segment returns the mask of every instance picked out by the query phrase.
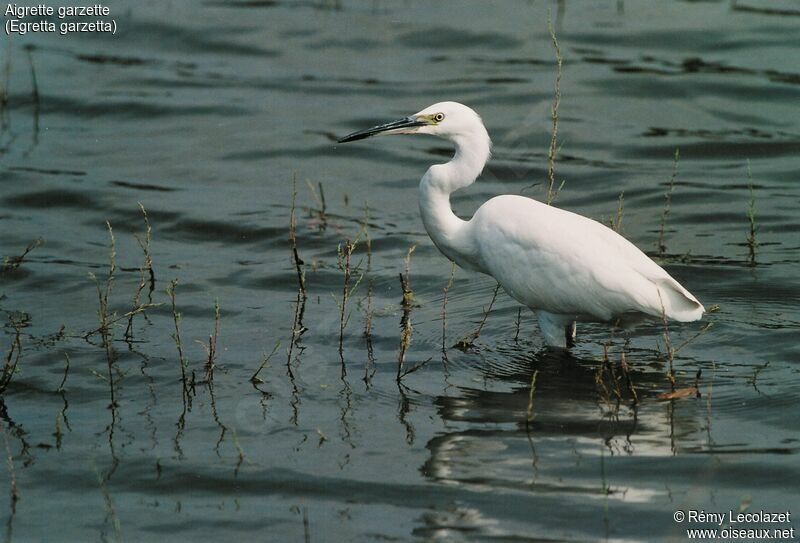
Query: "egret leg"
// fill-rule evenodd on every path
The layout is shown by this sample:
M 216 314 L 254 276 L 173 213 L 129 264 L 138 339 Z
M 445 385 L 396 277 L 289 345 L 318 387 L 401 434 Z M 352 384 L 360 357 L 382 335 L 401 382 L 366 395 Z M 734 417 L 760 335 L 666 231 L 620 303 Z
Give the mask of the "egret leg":
M 576 321 L 571 321 L 564 328 L 566 347 L 571 348 L 575 346 L 576 334 L 577 329 L 576 325 Z
M 568 348 L 570 342 L 568 338 L 570 334 L 566 332 L 569 327 L 572 331 L 572 340 L 574 340 L 575 329 L 574 316 L 555 314 L 540 310 L 536 312 L 540 330 L 544 339 L 546 345 L 553 347 Z

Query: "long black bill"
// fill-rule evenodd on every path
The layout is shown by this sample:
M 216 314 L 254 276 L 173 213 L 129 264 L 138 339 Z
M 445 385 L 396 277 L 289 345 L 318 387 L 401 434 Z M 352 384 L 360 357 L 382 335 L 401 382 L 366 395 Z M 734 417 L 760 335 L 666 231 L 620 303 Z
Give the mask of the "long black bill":
M 344 143 L 364 139 L 383 132 L 399 129 L 422 126 L 428 124 L 413 117 L 407 117 L 398 120 L 363 130 L 352 133 L 338 140 L 338 143 Z

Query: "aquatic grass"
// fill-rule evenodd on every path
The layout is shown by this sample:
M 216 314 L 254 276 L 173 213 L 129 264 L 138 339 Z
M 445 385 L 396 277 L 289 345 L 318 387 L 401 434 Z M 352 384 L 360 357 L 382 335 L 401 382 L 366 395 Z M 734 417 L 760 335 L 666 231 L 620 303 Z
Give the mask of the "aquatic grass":
M 303 324 L 307 298 L 307 292 L 305 278 L 305 263 L 299 256 L 296 231 L 297 226 L 296 213 L 296 175 L 294 175 L 290 215 L 289 234 L 289 240 L 292 260 L 294 264 L 297 277 L 298 287 L 295 300 L 290 342 L 286 352 L 286 372 L 292 387 L 292 398 L 290 402 L 293 412 L 292 421 L 296 426 L 299 415 L 298 407 L 300 390 L 297 385 L 292 364 L 295 346 L 302 352 L 299 341 L 307 329 Z M 261 367 L 252 378 L 258 380 L 258 374 L 268 361 L 269 357 L 263 361 Z M 256 387 L 258 382 L 251 381 Z
M 701 328 L 696 334 L 685 341 L 673 350 L 673 355 L 677 355 L 683 348 L 690 344 L 710 330 L 714 325 L 714 321 L 711 321 Z M 714 308 L 719 306 L 713 306 L 706 313 L 710 313 L 714 312 Z
M 618 207 L 616 215 L 616 218 L 612 218 L 610 221 L 610 226 L 615 232 L 620 233 L 621 231 L 623 217 L 624 205 L 624 191 L 621 191 L 618 200 Z
M 182 459 L 184 456 L 180 443 L 181 438 L 185 429 L 186 417 L 187 410 L 191 410 L 191 402 L 190 387 L 187 377 L 188 361 L 184 355 L 183 347 L 180 332 L 180 324 L 182 316 L 177 310 L 176 291 L 178 283 L 178 279 L 172 279 L 166 291 L 170 299 L 174 327 L 174 331 L 171 336 L 176 346 L 181 373 L 181 387 L 182 409 L 181 413 L 176 424 L 176 433 L 173 439 L 174 447 L 178 458 Z
M 174 327 L 174 331 L 171 336 L 176 346 L 181 373 L 181 379 L 185 403 L 188 392 L 188 382 L 187 377 L 188 361 L 185 357 L 180 332 L 180 324 L 182 317 L 181 313 L 177 310 L 176 294 L 178 279 L 172 279 L 166 292 L 170 299 L 171 303 L 172 314 Z
M 367 287 L 364 329 L 362 335 L 366 343 L 367 355 L 367 360 L 365 364 L 363 381 L 368 389 L 371 383 L 371 378 L 374 374 L 376 370 L 372 337 L 372 333 L 374 313 L 373 302 L 374 281 L 370 274 L 372 261 L 372 240 L 369 231 L 369 206 L 365 200 L 364 207 L 364 217 L 360 223 L 361 231 L 360 231 L 364 238 L 364 243 L 366 251 L 366 267 L 364 273 L 368 278 L 367 283 Z M 359 305 L 362 305 L 364 300 L 362 300 Z
M 309 208 L 309 211 L 312 216 L 316 215 L 317 227 L 319 231 L 323 231 L 327 229 L 328 224 L 327 209 L 323 185 L 319 181 L 317 185 L 319 190 L 317 191 L 309 180 L 305 180 L 312 197 L 317 205 L 317 209 Z
M 203 383 L 213 384 L 214 370 L 216 366 L 216 359 L 217 349 L 220 327 L 221 315 L 219 302 L 215 298 L 214 305 L 214 325 L 213 332 L 209 336 L 207 345 L 203 342 L 199 342 L 206 352 L 207 358 L 205 366 L 205 374 Z
M 343 275 L 343 282 L 341 299 L 334 298 L 337 304 L 340 314 L 339 346 L 338 347 L 339 354 L 342 365 L 342 376 L 346 376 L 346 371 L 343 352 L 344 346 L 344 335 L 345 329 L 349 321 L 350 315 L 347 311 L 347 304 L 362 281 L 364 274 L 361 270 L 361 265 L 352 266 L 352 256 L 357 247 L 361 234 L 361 230 L 354 240 L 346 239 L 344 245 L 339 244 L 337 248 L 337 264 Z M 351 286 L 351 280 L 354 274 L 359 274 L 355 282 Z
M 618 321 L 613 324 L 610 339 L 603 344 L 603 356 L 598 370 L 595 375 L 595 382 L 603 393 L 603 399 L 610 408 L 612 408 L 612 393 L 617 402 L 613 408 L 616 413 L 621 402 L 625 401 L 624 390 L 627 390 L 632 406 L 636 407 L 639 403 L 639 396 L 635 386 L 625 351 L 629 340 L 625 341 L 620 351 L 618 364 L 614 364 L 609 354 L 614 341 L 614 329 L 619 325 Z M 610 384 L 610 389 L 606 382 Z
M 624 377 L 625 377 L 626 386 L 628 390 L 632 397 L 633 405 L 637 405 L 639 403 L 639 399 L 637 391 L 632 378 L 629 365 L 624 350 L 620 354 L 620 367 Z
M 609 354 L 612 339 L 603 344 L 603 357 L 599 368 L 595 375 L 595 384 L 599 387 L 603 394 L 603 399 L 610 409 L 612 408 L 612 393 L 616 400 L 616 407 L 623 399 L 621 385 L 613 364 L 611 364 Z M 610 390 L 607 383 L 611 386 Z
M 761 394 L 760 390 L 758 389 L 757 382 L 760 373 L 764 370 L 770 365 L 770 360 L 761 365 L 757 366 L 754 370 L 751 378 L 747 379 L 747 382 L 752 385 L 753 389 L 760 394 Z
M 234 476 L 237 477 L 240 469 L 245 460 L 245 454 L 240 442 L 235 428 L 229 428 L 231 435 L 231 439 L 235 449 L 237 453 L 237 462 L 236 466 L 234 470 Z
M 534 401 L 536 389 L 536 383 L 539 371 L 538 368 L 532 372 L 529 390 L 529 395 L 525 421 L 525 430 L 527 439 L 531 452 L 532 465 L 534 472 L 534 481 L 535 483 L 535 478 L 538 474 L 538 457 L 531 433 L 531 425 L 535 416 L 534 409 Z
M 60 451 L 63 441 L 63 436 L 62 423 L 63 417 L 60 411 L 56 416 L 54 433 L 52 434 L 56 441 L 56 449 Z
M 116 242 L 112 227 L 110 222 L 106 221 L 107 228 L 110 240 L 109 251 L 109 268 L 104 287 L 102 287 L 94 274 L 90 272 L 90 275 L 94 281 L 97 289 L 99 306 L 98 315 L 100 322 L 99 330 L 104 345 L 108 342 L 112 315 L 109 315 L 109 300 L 112 290 L 115 278 L 116 268 Z
M 451 272 L 447 283 L 443 289 L 443 300 L 441 313 L 442 321 L 442 338 L 441 349 L 443 360 L 447 361 L 446 333 L 447 323 L 447 305 L 449 292 L 453 285 L 456 266 L 454 261 L 451 266 Z
M 474 343 L 479 337 L 496 300 L 499 291 L 501 287 L 499 283 L 498 283 L 495 288 L 488 307 L 484 308 L 483 315 L 476 329 L 461 338 L 453 347 L 466 351 L 474 347 Z
M 264 382 L 259 376 L 260 372 L 266 367 L 267 367 L 272 356 L 276 353 L 280 346 L 280 341 L 278 341 L 269 355 L 265 355 L 260 365 L 254 373 L 249 380 L 255 385 L 260 384 Z
M 747 166 L 748 186 L 750 197 L 747 211 L 747 215 L 749 226 L 749 230 L 746 241 L 749 250 L 748 261 L 750 266 L 756 266 L 756 251 L 758 244 L 756 237 L 756 233 L 758 229 L 755 216 L 756 202 L 755 188 L 754 188 L 751 168 L 749 159 L 747 161 Z
M 37 239 L 28 244 L 21 254 L 16 256 L 5 257 L 0 272 L 6 272 L 18 269 L 23 263 L 28 254 L 38 247 L 42 246 L 44 242 L 42 238 L 37 238 Z
M 2 431 L 6 455 L 6 462 L 9 474 L 9 484 L 11 517 L 9 519 L 7 534 L 7 541 L 11 540 L 10 534 L 11 530 L 11 521 L 16 513 L 16 505 L 20 498 L 17 482 L 16 471 L 5 425 L 3 422 L 0 422 L 0 428 Z
M 116 422 L 116 410 L 117 406 L 115 386 L 113 371 L 116 357 L 113 345 L 113 324 L 119 320 L 115 314 L 109 312 L 109 301 L 113 287 L 117 268 L 116 263 L 116 241 L 110 221 L 106 221 L 110 240 L 109 247 L 109 269 L 103 287 L 93 272 L 88 273 L 96 286 L 98 298 L 98 311 L 99 327 L 94 331 L 88 333 L 83 337 L 87 338 L 94 333 L 100 333 L 101 343 L 106 355 L 107 367 L 107 378 L 110 395 L 110 405 L 112 420 L 109 428 L 109 441 L 113 452 L 113 435 Z
M 414 303 L 414 296 L 410 281 L 411 259 L 417 245 L 415 244 L 410 246 L 404 259 L 405 273 L 400 272 L 400 281 L 402 293 L 401 308 L 402 308 L 400 345 L 399 347 L 396 380 L 399 384 L 405 374 L 403 368 L 406 355 L 411 343 L 413 331 L 411 317 L 411 313 Z
M 110 299 L 116 276 L 117 267 L 116 262 L 116 240 L 110 222 L 106 221 L 110 240 L 109 251 L 109 270 L 103 286 L 94 273 L 89 272 L 89 276 L 95 284 L 97 290 L 99 307 L 98 312 L 99 326 L 82 335 L 83 339 L 87 339 L 96 334 L 100 333 L 102 343 L 105 347 L 110 348 L 110 343 L 113 339 L 113 326 L 119 322 L 126 319 L 130 320 L 134 316 L 151 308 L 160 306 L 160 303 L 141 303 L 140 297 L 138 293 L 134 295 L 134 307 L 120 316 L 110 312 Z M 126 340 L 130 343 L 132 336 L 126 336 Z M 126 328 L 126 333 L 130 330 Z
M 662 336 L 666 353 L 661 356 L 665 358 L 669 365 L 668 369 L 667 378 L 670 383 L 671 388 L 671 392 L 675 392 L 675 379 L 674 375 L 673 364 L 675 353 L 671 343 L 669 325 L 660 290 L 658 288 L 657 291 L 661 308 L 661 320 L 664 330 Z
M 14 337 L 12 341 L 11 346 L 5 358 L 1 376 L 0 377 L 0 394 L 4 393 L 14 377 L 18 369 L 19 362 L 21 358 L 23 349 L 22 350 L 21 332 L 24 323 L 10 315 L 9 322 L 14 331 Z
M 528 403 L 526 411 L 526 429 L 529 429 L 530 425 L 533 420 L 534 416 L 534 400 L 536 388 L 536 382 L 539 371 L 538 369 L 533 372 L 531 379 L 529 390 L 529 394 Z
M 340 311 L 340 325 L 338 343 L 338 348 L 340 357 L 343 364 L 343 343 L 344 333 L 348 320 L 346 313 L 347 304 L 350 293 L 350 280 L 352 272 L 351 267 L 351 258 L 356 246 L 347 238 L 343 248 L 340 243 L 337 248 L 338 266 L 343 273 L 343 283 L 341 299 L 337 304 Z
M 419 370 L 432 360 L 432 357 L 418 363 L 407 369 L 404 369 L 405 358 L 412 341 L 413 329 L 411 317 L 412 310 L 415 306 L 414 296 L 410 281 L 411 257 L 417 246 L 414 243 L 408 250 L 404 259 L 405 269 L 405 274 L 401 273 L 400 278 L 402 293 L 403 296 L 401 302 L 402 313 L 401 318 L 401 340 L 398 355 L 398 364 L 396 377 L 396 381 L 400 387 L 402 379 L 406 376 Z
M 372 338 L 373 311 L 373 281 L 371 278 L 368 282 L 366 300 L 365 321 L 363 335 L 365 339 L 367 352 L 367 360 L 365 364 L 365 371 L 363 379 L 368 389 L 371 382 L 371 378 L 375 371 L 376 371 Z M 370 368 L 373 371 L 370 373 Z
M 297 229 L 296 210 L 296 198 L 297 194 L 296 185 L 296 175 L 293 178 L 293 187 L 290 214 L 289 240 L 292 253 L 292 257 L 297 276 L 299 292 L 302 296 L 304 301 L 306 298 L 306 292 L 304 262 L 300 257 L 298 251 L 296 229 Z
M 143 262 L 140 268 L 140 282 L 134 295 L 132 305 L 134 309 L 142 307 L 141 299 L 143 290 L 147 285 L 149 276 L 150 294 L 149 301 L 152 302 L 152 293 L 155 288 L 155 277 L 153 269 L 153 261 L 150 246 L 152 239 L 152 230 L 146 210 L 141 202 L 137 202 L 143 216 L 145 227 L 144 237 L 142 238 L 135 234 L 133 234 L 143 253 Z M 133 338 L 133 319 L 135 315 L 141 312 L 146 318 L 145 307 L 142 311 L 136 312 L 129 312 L 128 323 L 124 335 L 126 341 L 130 342 Z
M 673 159 L 673 167 L 671 176 L 669 182 L 668 189 L 665 193 L 664 207 L 662 212 L 660 224 L 659 235 L 657 243 L 657 247 L 659 255 L 662 259 L 664 256 L 666 251 L 665 236 L 667 218 L 671 210 L 671 201 L 677 175 L 680 155 L 679 148 L 676 148 Z
M 120 542 L 123 540 L 122 536 L 121 523 L 115 507 L 114 503 L 107 485 L 109 478 L 108 476 L 104 477 L 97 473 L 97 480 L 103 496 L 107 519 L 111 521 L 111 525 L 114 531 L 116 537 L 116 541 Z M 105 533 L 102 533 L 102 539 L 106 541 Z
M 548 205 L 552 204 L 563 187 L 564 182 L 557 188 L 555 187 L 556 179 L 555 166 L 556 156 L 559 149 L 558 140 L 559 109 L 561 98 L 561 92 L 560 85 L 562 74 L 562 69 L 563 59 L 561 51 L 552 22 L 550 14 L 548 11 L 548 29 L 555 52 L 556 56 L 556 76 L 554 86 L 554 98 L 551 107 L 551 113 L 552 127 L 551 138 L 548 153 L 548 179 L 546 201 Z
M 518 307 L 517 315 L 515 321 L 515 334 L 513 339 L 515 343 L 518 343 L 520 331 L 521 323 L 521 319 L 522 307 Z
M 65 390 L 64 387 L 68 377 L 70 369 L 70 365 L 71 361 L 68 353 L 64 352 L 65 362 L 64 372 L 62 380 L 57 389 L 56 392 L 62 392 Z

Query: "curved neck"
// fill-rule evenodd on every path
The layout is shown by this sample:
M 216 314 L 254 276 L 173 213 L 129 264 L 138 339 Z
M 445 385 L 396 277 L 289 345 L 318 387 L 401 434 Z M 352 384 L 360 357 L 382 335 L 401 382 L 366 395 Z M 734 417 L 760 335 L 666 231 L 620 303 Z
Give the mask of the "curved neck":
M 421 180 L 419 191 L 419 204 L 421 216 L 427 232 L 438 249 L 450 259 L 463 267 L 478 269 L 480 264 L 476 261 L 476 250 L 464 230 L 468 223 L 455 215 L 451 208 L 449 197 L 452 192 L 471 185 L 483 169 L 490 155 L 490 141 L 485 129 L 482 125 L 467 134 L 453 137 L 456 149 L 453 159 L 445 164 L 431 166 Z

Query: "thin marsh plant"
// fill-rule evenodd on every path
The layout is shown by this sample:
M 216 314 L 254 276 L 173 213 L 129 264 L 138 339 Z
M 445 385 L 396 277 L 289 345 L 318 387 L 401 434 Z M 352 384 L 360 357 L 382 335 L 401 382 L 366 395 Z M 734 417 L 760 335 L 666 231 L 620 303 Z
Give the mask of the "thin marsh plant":
M 534 400 L 536 388 L 536 381 L 538 374 L 539 370 L 537 369 L 532 374 L 529 392 L 529 396 L 528 403 L 526 411 L 526 429 L 530 430 L 529 429 L 530 425 L 534 418 Z
M 9 472 L 10 486 L 10 505 L 12 518 L 16 511 L 16 505 L 20 498 L 20 495 L 18 490 L 15 466 L 14 467 L 13 457 L 7 435 L 5 424 L 0 421 L 0 430 L 2 430 L 3 438 L 5 447 L 7 468 Z
M 456 266 L 453 261 L 451 268 L 451 272 L 447 283 L 443 289 L 443 300 L 441 313 L 442 321 L 442 338 L 441 349 L 443 360 L 447 361 L 446 333 L 447 323 L 447 305 L 449 292 L 453 285 Z
M 758 229 L 756 222 L 755 210 L 756 208 L 756 200 L 755 189 L 753 183 L 750 161 L 748 159 L 747 164 L 748 187 L 750 196 L 747 212 L 747 216 L 749 224 L 749 231 L 746 241 L 749 251 L 748 262 L 750 266 L 756 266 L 756 251 L 758 244 L 756 237 L 756 233 Z
M 626 355 L 623 350 L 620 354 L 620 368 L 625 379 L 626 386 L 632 398 L 633 405 L 638 405 L 639 401 L 639 396 L 633 381 L 631 374 L 630 367 L 627 361 Z
M 613 365 L 610 361 L 609 355 L 610 341 L 603 344 L 603 358 L 599 368 L 595 375 L 595 382 L 602 393 L 602 398 L 611 410 L 616 403 L 617 407 L 623 398 L 621 384 Z M 612 399 L 617 400 L 612 403 Z
M 673 366 L 675 351 L 672 346 L 670 336 L 669 325 L 660 291 L 661 290 L 657 290 L 661 307 L 661 318 L 664 329 L 663 336 L 664 346 L 666 351 L 665 356 L 669 366 L 667 377 L 670 383 L 672 393 L 675 389 L 675 382 Z
M 528 403 L 526 411 L 525 426 L 526 435 L 529 446 L 531 450 L 532 462 L 532 467 L 534 471 L 534 478 L 538 473 L 538 469 L 537 465 L 538 461 L 538 457 L 531 433 L 531 426 L 535 416 L 534 409 L 534 401 L 536 389 L 536 382 L 539 371 L 537 368 L 532 374 L 530 383 Z
M 316 221 L 318 230 L 322 231 L 326 230 L 328 223 L 325 196 L 322 183 L 318 181 L 318 192 L 311 182 L 307 179 L 306 183 L 318 208 L 309 210 L 313 217 L 315 214 L 314 220 Z
M 515 334 L 513 339 L 515 343 L 518 343 L 521 325 L 521 321 L 522 307 L 519 307 L 517 312 L 517 316 L 515 320 Z
M 487 322 L 488 316 L 492 309 L 497 297 L 497 295 L 501 287 L 499 283 L 498 283 L 495 288 L 488 307 L 484 308 L 483 315 L 481 320 L 476 329 L 460 339 L 453 347 L 466 351 L 474 347 L 475 341 L 479 338 L 483 328 Z
M 153 263 L 150 246 L 152 238 L 152 230 L 147 213 L 142 203 L 137 202 L 143 216 L 145 227 L 144 237 L 135 234 L 134 236 L 143 252 L 143 261 L 140 267 L 140 280 L 133 298 L 133 309 L 142 308 L 142 294 L 149 281 L 149 302 L 152 302 L 152 293 L 155 287 L 155 278 L 153 268 Z M 129 311 L 128 322 L 124 336 L 126 341 L 132 341 L 133 337 L 133 319 L 137 312 Z M 145 308 L 140 312 L 146 317 Z
M 105 281 L 102 285 L 94 273 L 90 272 L 89 275 L 97 289 L 99 306 L 98 313 L 99 326 L 81 336 L 87 340 L 92 336 L 99 333 L 103 344 L 110 352 L 111 341 L 113 340 L 113 326 L 119 322 L 128 319 L 130 327 L 131 320 L 135 315 L 145 312 L 147 309 L 160 306 L 160 303 L 142 303 L 139 290 L 134 296 L 133 308 L 121 315 L 110 312 L 110 299 L 117 271 L 116 258 L 116 240 L 110 222 L 106 221 L 110 240 L 109 251 L 109 270 Z M 133 337 L 127 334 L 131 329 L 126 327 L 126 341 L 131 341 Z
M 22 355 L 22 350 L 21 332 L 23 325 L 22 321 L 13 317 L 9 318 L 11 327 L 14 329 L 14 337 L 12 341 L 11 346 L 5 358 L 1 376 L 0 377 L 0 394 L 4 393 L 11 382 L 18 369 L 18 365 Z
M 23 252 L 19 255 L 15 256 L 5 257 L 0 272 L 6 272 L 18 269 L 23 263 L 30 252 L 44 244 L 44 242 L 40 237 L 27 245 Z
M 673 361 L 675 357 L 680 351 L 710 330 L 713 326 L 715 322 L 709 322 L 704 326 L 693 336 L 676 347 L 673 346 L 670 340 L 669 329 L 665 314 L 661 316 L 664 327 L 664 340 L 666 353 L 661 353 L 662 357 L 666 359 L 669 363 L 669 372 L 667 376 L 671 384 L 670 391 L 662 393 L 656 397 L 660 400 L 674 400 L 683 398 L 700 397 L 699 381 L 702 371 L 698 369 L 694 386 L 690 386 L 676 389 L 676 381 L 673 369 Z
M 560 84 L 562 75 L 562 70 L 563 58 L 549 12 L 548 14 L 548 28 L 556 56 L 556 64 L 557 68 L 554 89 L 554 98 L 551 107 L 552 133 L 548 153 L 548 177 L 546 203 L 551 205 L 563 187 L 564 181 L 556 189 L 556 179 L 555 166 L 556 156 L 559 149 L 558 138 L 559 109 L 561 98 Z
M 413 330 L 411 318 L 411 312 L 413 308 L 414 300 L 414 295 L 410 280 L 411 258 L 416 248 L 416 244 L 410 246 L 404 259 L 405 273 L 400 272 L 400 280 L 402 293 L 401 308 L 402 308 L 400 345 L 398 353 L 398 364 L 397 368 L 396 381 L 400 382 L 404 373 L 403 367 L 406 355 L 411 343 Z
M 300 258 L 298 251 L 296 229 L 297 231 L 296 208 L 296 198 L 297 194 L 296 185 L 296 175 L 293 179 L 293 188 L 290 215 L 289 241 L 291 246 L 292 258 L 295 268 L 297 276 L 299 293 L 305 302 L 306 296 L 304 261 Z
M 214 304 L 214 325 L 213 332 L 209 336 L 207 344 L 203 342 L 199 342 L 206 352 L 207 357 L 205 367 L 204 383 L 213 384 L 214 370 L 216 367 L 217 348 L 220 328 L 221 316 L 219 301 L 215 299 Z
M 264 380 L 259 377 L 259 375 L 263 369 L 269 365 L 269 362 L 272 357 L 278 350 L 280 346 L 280 341 L 278 341 L 273 348 L 269 355 L 265 355 L 261 363 L 250 379 L 250 382 L 255 385 L 259 384 L 264 383 Z
M 303 324 L 307 295 L 305 276 L 305 263 L 299 256 L 296 231 L 297 224 L 296 215 L 296 176 L 293 176 L 293 183 L 292 200 L 290 214 L 289 237 L 291 256 L 297 276 L 298 288 L 296 296 L 291 339 L 287 348 L 286 371 L 293 388 L 293 398 L 292 403 L 294 415 L 293 419 L 295 423 L 297 419 L 298 391 L 292 366 L 292 362 L 295 346 L 302 352 L 299 341 L 307 329 Z
M 110 222 L 106 221 L 110 240 L 109 251 L 109 269 L 105 283 L 102 287 L 96 276 L 90 272 L 90 276 L 95 283 L 98 295 L 98 310 L 99 328 L 94 331 L 100 333 L 102 345 L 105 351 L 107 360 L 107 379 L 110 391 L 110 402 L 112 421 L 110 428 L 109 439 L 112 439 L 114 425 L 116 421 L 116 410 L 117 406 L 113 372 L 116 356 L 113 346 L 113 324 L 120 320 L 116 315 L 110 312 L 110 297 L 115 279 L 116 267 L 116 241 Z M 89 337 L 90 333 L 84 337 Z
M 106 221 L 108 231 L 110 239 L 109 254 L 109 270 L 106 279 L 105 284 L 102 286 L 96 276 L 90 272 L 90 276 L 94 282 L 97 290 L 99 306 L 98 311 L 98 315 L 100 326 L 98 330 L 101 336 L 104 345 L 108 344 L 113 315 L 109 315 L 109 299 L 112 291 L 115 278 L 116 268 L 116 242 L 112 227 L 110 222 Z
M 342 364 L 342 377 L 346 374 L 343 352 L 343 345 L 345 329 L 349 321 L 350 315 L 347 310 L 347 306 L 348 302 L 358 287 L 364 277 L 364 273 L 360 271 L 361 265 L 352 266 L 352 256 L 358 245 L 361 234 L 360 231 L 354 240 L 347 239 L 343 245 L 340 243 L 337 249 L 338 257 L 337 261 L 339 269 L 343 272 L 343 282 L 341 299 L 334 298 L 340 311 L 339 350 L 340 359 Z M 351 280 L 354 274 L 358 275 L 354 283 L 351 286 Z
M 370 387 L 371 377 L 376 372 L 372 336 L 372 330 L 374 313 L 373 300 L 374 281 L 370 274 L 371 270 L 372 252 L 372 242 L 368 227 L 369 223 L 369 208 L 366 201 L 364 204 L 364 217 L 361 223 L 361 229 L 364 239 L 366 254 L 366 268 L 364 274 L 368 275 L 366 301 L 364 329 L 362 334 L 365 340 L 367 352 L 367 361 L 365 365 L 363 381 L 368 389 Z
M 409 249 L 404 259 L 405 267 L 405 274 L 400 273 L 400 279 L 403 296 L 401 303 L 402 312 L 401 321 L 401 339 L 398 357 L 398 364 L 396 378 L 396 382 L 400 385 L 403 378 L 408 375 L 417 371 L 426 365 L 433 358 L 429 358 L 410 367 L 404 370 L 405 358 L 411 345 L 413 330 L 411 316 L 412 309 L 415 305 L 414 296 L 410 280 L 411 257 L 417 245 L 413 244 Z
M 367 354 L 367 361 L 365 365 L 365 371 L 363 379 L 368 389 L 369 388 L 372 376 L 376 370 L 375 366 L 374 351 L 372 339 L 372 329 L 374 312 L 373 305 L 373 281 L 371 278 L 368 282 L 366 300 L 365 321 L 363 335 L 366 344 Z
M 611 227 L 615 232 L 620 233 L 621 231 L 623 216 L 624 206 L 624 191 L 619 194 L 618 200 L 618 206 L 617 210 L 616 217 L 611 219 L 610 224 Z
M 64 352 L 65 360 L 65 365 L 64 372 L 62 380 L 57 389 L 56 392 L 62 392 L 65 390 L 65 386 L 70 370 L 71 360 L 68 353 Z
M 667 218 L 671 210 L 671 201 L 675 186 L 675 182 L 677 175 L 680 155 L 679 148 L 676 148 L 673 159 L 673 167 L 667 190 L 665 193 L 664 207 L 662 213 L 657 244 L 658 253 L 661 258 L 664 257 L 666 250 L 665 238 Z
M 182 317 L 181 313 L 177 311 L 176 292 L 178 283 L 178 279 L 173 279 L 170 284 L 167 290 L 167 294 L 170 298 L 171 304 L 174 327 L 174 331 L 172 334 L 172 338 L 175 343 L 178 354 L 178 358 L 181 372 L 181 378 L 184 398 L 184 402 L 188 394 L 188 383 L 187 376 L 188 362 L 184 354 L 183 346 L 180 333 L 180 324 Z
M 595 377 L 596 384 L 603 394 L 603 399 L 610 409 L 617 409 L 621 402 L 625 401 L 625 390 L 628 394 L 628 398 L 633 406 L 639 405 L 639 396 L 631 374 L 631 369 L 628 363 L 624 347 L 620 350 L 619 361 L 616 365 L 611 359 L 610 353 L 614 340 L 612 331 L 612 336 L 603 346 L 603 357 Z

